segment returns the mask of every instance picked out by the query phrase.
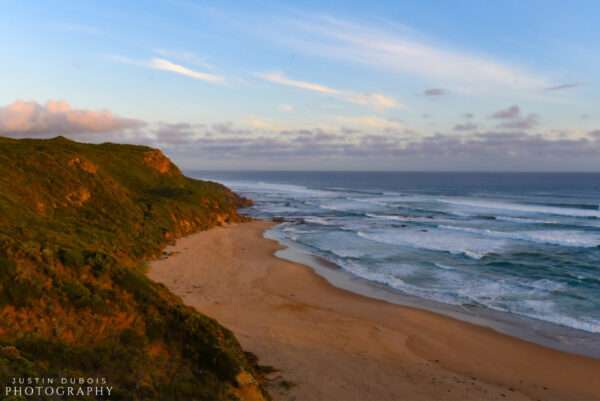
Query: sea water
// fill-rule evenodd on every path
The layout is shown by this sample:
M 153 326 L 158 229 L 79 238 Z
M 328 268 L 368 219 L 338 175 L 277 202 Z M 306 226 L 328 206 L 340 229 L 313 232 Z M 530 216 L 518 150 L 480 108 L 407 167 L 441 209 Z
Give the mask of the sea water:
M 588 343 L 600 343 L 600 174 L 524 173 L 409 173 L 387 172 L 191 172 L 193 176 L 221 182 L 256 203 L 244 213 L 261 218 L 282 218 L 286 222 L 276 227 L 271 235 L 286 243 L 334 264 L 350 275 L 409 296 L 439 304 L 480 309 L 545 323 L 542 327 L 562 326 L 561 337 L 582 333 Z

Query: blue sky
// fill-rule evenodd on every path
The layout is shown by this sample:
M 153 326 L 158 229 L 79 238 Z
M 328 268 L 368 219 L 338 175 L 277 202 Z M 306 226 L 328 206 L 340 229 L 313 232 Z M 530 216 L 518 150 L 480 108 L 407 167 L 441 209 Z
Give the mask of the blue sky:
M 63 133 L 78 140 L 136 142 L 160 147 L 186 168 L 326 169 L 493 170 L 600 170 L 600 97 L 597 17 L 600 10 L 598 2 L 518 1 L 486 2 L 477 1 L 341 2 L 294 1 L 290 3 L 258 1 L 218 2 L 174 0 L 126 2 L 1 1 L 0 30 L 1 49 L 0 134 L 18 137 L 46 137 Z

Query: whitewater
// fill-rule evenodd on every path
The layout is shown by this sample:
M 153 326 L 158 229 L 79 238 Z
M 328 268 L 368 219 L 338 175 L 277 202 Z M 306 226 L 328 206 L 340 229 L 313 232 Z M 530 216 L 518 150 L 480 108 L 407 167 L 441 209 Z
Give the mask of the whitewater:
M 408 295 L 450 305 L 477 307 L 542 321 L 591 333 L 600 333 L 600 179 L 598 175 L 413 173 L 228 173 L 195 174 L 217 180 L 255 201 L 255 205 L 244 212 L 258 218 L 280 218 L 286 221 L 275 228 L 277 236 L 305 251 L 336 265 L 350 274 Z

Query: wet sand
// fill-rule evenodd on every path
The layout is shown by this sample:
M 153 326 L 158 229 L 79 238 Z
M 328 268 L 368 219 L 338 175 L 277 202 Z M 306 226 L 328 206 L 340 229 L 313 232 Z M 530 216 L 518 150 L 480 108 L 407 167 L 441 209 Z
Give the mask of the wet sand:
M 272 256 L 280 247 L 279 243 L 264 238 L 262 233 L 274 223 L 256 221 L 249 223 L 216 228 L 181 239 L 165 251 L 174 253 L 168 258 L 152 262 L 148 274 L 154 280 L 163 283 L 187 303 L 217 320 L 234 332 L 244 348 L 256 354 L 263 365 L 270 365 L 280 370 L 269 375 L 268 389 L 275 400 L 315 401 L 378 400 L 600 400 L 600 361 L 554 350 L 498 333 L 492 330 L 426 311 L 379 301 L 336 288 L 305 266 Z

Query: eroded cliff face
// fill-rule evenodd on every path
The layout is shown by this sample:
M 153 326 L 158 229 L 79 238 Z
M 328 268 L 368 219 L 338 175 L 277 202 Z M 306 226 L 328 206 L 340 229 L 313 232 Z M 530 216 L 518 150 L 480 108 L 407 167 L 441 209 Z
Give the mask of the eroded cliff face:
M 81 376 L 106 377 L 114 387 L 118 399 L 163 399 L 167 400 L 228 399 L 260 400 L 268 397 L 262 389 L 254 360 L 248 358 L 231 332 L 213 320 L 185 306 L 163 286 L 151 282 L 144 274 L 144 259 L 158 256 L 166 244 L 183 235 L 214 226 L 244 220 L 237 213 L 237 207 L 247 206 L 248 202 L 219 184 L 189 179 L 160 151 L 140 146 L 107 144 L 97 145 L 82 144 L 59 138 L 52 140 L 16 140 L 0 138 L 0 382 L 12 376 L 49 376 L 65 372 Z
M 143 158 L 145 165 L 153 169 L 161 174 L 181 175 L 181 173 L 177 167 L 171 162 L 169 158 L 164 155 L 162 151 L 155 149 L 156 150 L 151 150 L 144 153 L 144 158 Z

